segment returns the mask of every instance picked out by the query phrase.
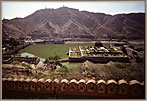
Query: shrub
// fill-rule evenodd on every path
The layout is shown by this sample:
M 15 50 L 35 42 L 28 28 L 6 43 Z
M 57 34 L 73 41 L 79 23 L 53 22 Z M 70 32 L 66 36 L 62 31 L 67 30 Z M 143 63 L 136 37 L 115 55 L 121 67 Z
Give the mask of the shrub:
M 22 62 L 22 66 L 29 68 L 27 69 L 32 69 L 32 68 L 29 64 L 23 63 Z
M 100 42 L 95 42 L 95 46 L 103 47 L 103 44 Z

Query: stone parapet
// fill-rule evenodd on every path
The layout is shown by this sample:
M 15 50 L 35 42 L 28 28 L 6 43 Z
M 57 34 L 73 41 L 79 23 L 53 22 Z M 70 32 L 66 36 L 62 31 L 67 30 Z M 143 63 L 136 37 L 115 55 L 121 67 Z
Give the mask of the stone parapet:
M 122 98 L 126 99 L 137 98 L 145 98 L 145 87 L 144 82 L 142 83 L 136 80 L 132 80 L 128 82 L 126 80 L 122 80 L 124 79 L 118 81 L 112 80 L 104 81 L 106 80 L 94 80 L 92 79 L 87 81 L 83 79 L 79 80 L 79 81 L 75 79 L 71 80 L 63 79 L 64 80 L 53 79 L 55 80 L 47 79 L 48 80 L 40 79 L 38 80 L 34 78 L 35 79 L 28 79 L 20 78 L 22 79 L 13 78 L 15 79 L 9 78 L 3 78 L 2 81 L 2 87 L 3 91 L 7 92 L 10 91 L 23 92 L 27 92 L 43 94 L 47 94 L 61 96 L 77 96 L 86 97 L 103 98 L 105 99 L 110 98 L 117 98 L 115 99 Z

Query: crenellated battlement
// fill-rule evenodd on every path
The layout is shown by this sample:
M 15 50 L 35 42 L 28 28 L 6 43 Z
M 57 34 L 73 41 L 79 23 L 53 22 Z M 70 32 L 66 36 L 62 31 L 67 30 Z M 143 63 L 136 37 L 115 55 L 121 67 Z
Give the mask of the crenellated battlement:
M 49 95 L 54 94 L 52 95 L 65 96 L 74 96 L 85 97 L 104 98 L 144 98 L 145 96 L 145 88 L 144 83 L 140 83 L 140 82 L 136 80 L 132 80 L 128 82 L 125 80 L 119 80 L 118 82 L 114 80 L 107 80 L 109 81 L 101 80 L 94 80 L 92 79 L 87 81 L 83 79 L 79 80 L 79 81 L 75 79 L 69 80 L 65 79 L 61 80 L 55 79 L 54 80 L 48 79 L 47 80 L 41 79 L 38 80 L 34 78 L 35 79 L 26 79 L 22 78 L 20 79 L 14 78 L 16 79 L 8 78 L 3 78 L 2 81 L 2 85 L 3 91 L 14 91 L 23 93 L 23 92 L 43 94 Z

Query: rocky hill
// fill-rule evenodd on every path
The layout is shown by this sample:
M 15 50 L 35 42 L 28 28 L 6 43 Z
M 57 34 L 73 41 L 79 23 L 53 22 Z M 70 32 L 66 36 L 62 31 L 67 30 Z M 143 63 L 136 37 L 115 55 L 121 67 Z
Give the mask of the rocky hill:
M 123 38 L 130 39 L 144 39 L 145 33 L 145 14 L 143 13 L 136 13 L 124 14 L 110 15 L 102 13 L 96 13 L 85 11 L 80 11 L 77 9 L 70 8 L 66 7 L 60 7 L 62 8 L 54 9 L 43 9 L 39 10 L 28 16 L 24 18 L 15 18 L 10 20 L 6 19 L 5 18 L 2 22 L 2 32 L 3 36 L 17 37 L 24 36 L 32 36 L 32 38 L 46 38 L 44 37 L 51 38 L 88 38 L 92 39 L 105 38 L 120 38 L 125 39 Z

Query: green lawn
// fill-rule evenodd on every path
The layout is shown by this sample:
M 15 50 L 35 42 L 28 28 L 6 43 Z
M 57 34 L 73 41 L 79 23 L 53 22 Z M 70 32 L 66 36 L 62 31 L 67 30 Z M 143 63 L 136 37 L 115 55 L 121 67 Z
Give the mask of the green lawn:
M 75 62 L 71 63 L 69 62 L 65 62 L 61 64 L 65 66 L 69 68 L 67 69 L 73 69 L 75 67 L 79 67 L 83 64 L 81 63 Z
M 24 52 L 27 52 L 35 55 L 40 57 L 41 58 L 48 58 L 49 56 L 53 56 L 57 55 L 61 57 L 63 59 L 67 59 L 68 57 L 69 56 L 65 54 L 68 52 L 70 46 L 71 47 L 86 46 L 91 46 L 95 44 L 93 43 L 76 43 L 74 44 L 47 44 L 33 45 L 27 47 L 19 51 L 18 54 L 20 54 Z

